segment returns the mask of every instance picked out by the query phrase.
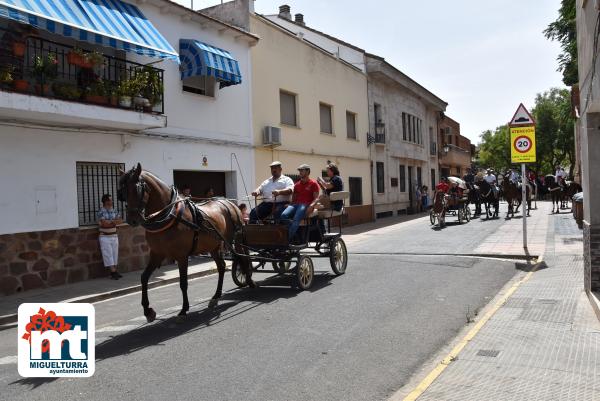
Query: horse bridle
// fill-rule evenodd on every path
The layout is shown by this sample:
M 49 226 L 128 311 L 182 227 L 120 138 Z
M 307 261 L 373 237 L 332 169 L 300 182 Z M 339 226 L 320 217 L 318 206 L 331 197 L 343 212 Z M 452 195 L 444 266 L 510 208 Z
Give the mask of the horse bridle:
M 128 176 L 123 185 L 119 188 L 118 195 L 118 199 L 123 202 L 127 202 L 127 214 L 133 213 L 137 213 L 142 220 L 142 221 L 146 221 L 145 211 L 146 205 L 148 201 L 150 193 L 148 186 L 140 174 L 138 181 L 135 185 L 136 187 L 137 207 L 129 207 L 130 203 L 127 200 L 127 195 L 126 197 L 127 190 L 126 188 L 129 178 Z

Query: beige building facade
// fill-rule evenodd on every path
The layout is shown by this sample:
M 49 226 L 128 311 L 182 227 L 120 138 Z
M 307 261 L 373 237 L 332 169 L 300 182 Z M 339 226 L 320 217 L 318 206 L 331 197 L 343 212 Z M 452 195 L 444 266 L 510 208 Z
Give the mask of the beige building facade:
M 310 165 L 312 178 L 322 174 L 328 161 L 338 164 L 345 187 L 351 194 L 346 208 L 349 224 L 357 224 L 372 220 L 371 175 L 367 133 L 369 129 L 367 94 L 367 79 L 365 73 L 358 68 L 269 19 L 253 12 L 251 2 L 239 0 L 205 10 L 209 14 L 247 29 L 262 39 L 251 49 L 252 71 L 252 107 L 255 159 L 255 175 L 257 183 L 269 175 L 269 164 L 276 159 L 282 162 L 284 173 L 291 176 L 295 175 L 300 164 L 306 163 Z

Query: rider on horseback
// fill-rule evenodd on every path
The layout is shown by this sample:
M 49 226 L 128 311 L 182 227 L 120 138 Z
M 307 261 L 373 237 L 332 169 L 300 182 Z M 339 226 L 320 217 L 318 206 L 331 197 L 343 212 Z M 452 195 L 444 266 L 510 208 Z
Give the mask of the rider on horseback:
M 484 179 L 491 187 L 495 197 L 499 196 L 498 195 L 498 188 L 496 184 L 497 182 L 496 176 L 493 174 L 494 170 L 490 168 L 488 168 L 486 172 L 487 173 L 484 177 Z

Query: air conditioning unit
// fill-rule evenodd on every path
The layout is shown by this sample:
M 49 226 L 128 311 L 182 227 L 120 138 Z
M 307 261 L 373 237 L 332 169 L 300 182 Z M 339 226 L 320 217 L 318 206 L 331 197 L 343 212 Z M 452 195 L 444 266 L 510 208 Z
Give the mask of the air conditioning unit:
M 281 130 L 279 127 L 265 126 L 263 133 L 263 146 L 271 146 L 273 147 L 281 145 Z
M 451 135 L 452 133 L 452 128 L 450 127 L 445 127 L 444 132 L 447 135 Z

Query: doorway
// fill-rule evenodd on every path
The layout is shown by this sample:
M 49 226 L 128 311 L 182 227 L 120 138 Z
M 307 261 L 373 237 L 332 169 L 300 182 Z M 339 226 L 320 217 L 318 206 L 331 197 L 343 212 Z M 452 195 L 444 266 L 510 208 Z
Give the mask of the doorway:
M 183 186 L 188 185 L 191 190 L 191 196 L 201 198 L 205 197 L 208 190 L 212 188 L 215 197 L 226 197 L 226 172 L 205 172 L 182 170 L 173 170 L 173 182 L 180 192 Z

